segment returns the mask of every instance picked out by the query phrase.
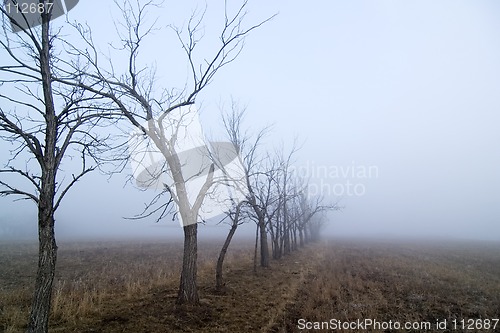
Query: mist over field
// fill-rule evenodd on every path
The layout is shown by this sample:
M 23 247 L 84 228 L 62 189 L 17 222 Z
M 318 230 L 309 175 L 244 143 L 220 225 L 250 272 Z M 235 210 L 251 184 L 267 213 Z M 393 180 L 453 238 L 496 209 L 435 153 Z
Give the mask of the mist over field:
M 4 332 L 256 332 L 279 333 L 318 330 L 442 332 L 498 331 L 500 327 L 500 61 L 500 3 L 496 1 L 445 1 L 341 0 L 308 3 L 296 1 L 167 1 L 5 0 L 0 6 L 0 330 Z
M 330 202 L 339 202 L 343 210 L 329 213 L 323 234 L 336 237 L 500 240 L 500 130 L 500 100 L 497 95 L 500 81 L 499 3 L 494 1 L 472 2 L 462 1 L 418 2 L 356 1 L 332 1 L 311 5 L 296 1 L 250 3 L 249 19 L 261 19 L 277 12 L 277 17 L 250 36 L 240 57 L 219 75 L 196 102 L 206 136 L 223 138 L 219 106 L 234 98 L 248 107 L 244 124 L 254 131 L 272 123 L 274 129 L 263 139 L 262 154 L 282 145 L 289 149 L 296 136 L 300 147 L 292 162 L 296 173 L 311 181 L 306 189 L 310 195 L 322 195 Z M 56 232 L 58 239 L 132 239 L 137 238 L 180 239 L 183 233 L 178 222 L 168 218 L 156 223 L 154 217 L 138 220 L 123 219 L 137 215 L 154 195 L 153 191 L 141 191 L 126 181 L 133 171 L 129 165 L 123 172 L 110 178 L 97 172 L 86 176 L 70 191 L 56 214 Z M 0 198 L 0 240 L 36 239 L 36 207 L 32 202 Z M 159 79 L 166 81 L 186 77 L 187 67 L 173 65 L 179 56 L 179 48 L 171 49 L 175 36 L 170 36 L 161 43 L 155 42 L 156 35 L 150 40 L 142 54 L 156 63 Z M 110 4 L 96 10 L 92 1 L 81 1 L 68 15 L 69 20 L 86 21 L 94 30 L 96 43 L 104 45 L 113 26 L 109 17 L 117 17 Z M 213 219 L 200 228 L 200 237 L 225 237 L 229 227 Z M 167 2 L 165 19 L 181 23 L 170 12 L 187 12 L 196 5 L 194 1 L 178 3 Z M 217 28 L 221 4 L 210 3 L 207 10 L 206 35 Z M 237 230 L 237 237 L 253 237 L 256 228 L 253 221 Z M 3 160 L 11 147 L 7 142 L 0 142 Z

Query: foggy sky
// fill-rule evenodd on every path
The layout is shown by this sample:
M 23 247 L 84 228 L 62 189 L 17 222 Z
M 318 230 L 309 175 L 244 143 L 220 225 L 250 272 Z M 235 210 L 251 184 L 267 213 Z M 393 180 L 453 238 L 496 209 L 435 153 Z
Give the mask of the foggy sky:
M 236 61 L 223 69 L 197 101 L 205 132 L 221 137 L 219 105 L 235 98 L 248 107 L 246 125 L 253 129 L 274 123 L 273 130 L 266 140 L 266 148 L 272 149 L 282 142 L 289 148 L 297 135 L 302 145 L 294 163 L 297 170 L 311 177 L 311 190 L 330 196 L 330 200 L 339 200 L 344 209 L 331 215 L 327 231 L 331 234 L 346 236 L 402 236 L 467 238 L 500 240 L 500 50 L 500 4 L 496 1 L 325 1 L 309 3 L 294 1 L 251 1 L 248 19 L 254 23 L 279 11 L 275 19 L 250 35 L 242 53 Z M 142 236 L 179 237 L 183 233 L 177 222 L 166 220 L 156 225 L 153 220 L 131 221 L 121 218 L 139 213 L 151 195 L 124 184 L 126 175 L 116 176 L 109 180 L 96 172 L 72 188 L 56 215 L 58 236 L 138 237 Z M 183 56 L 171 32 L 166 29 L 162 34 L 155 35 L 141 54 L 146 62 L 156 60 L 160 82 L 182 87 L 188 67 L 175 65 Z M 87 21 L 94 30 L 95 40 L 103 47 L 114 30 L 109 16 L 118 17 L 110 3 L 97 10 L 94 2 L 82 0 L 68 16 L 70 20 Z M 30 226 L 32 234 L 36 231 L 36 209 L 33 204 L 0 197 L 0 226 L 14 222 Z M 167 0 L 163 24 L 184 22 L 191 8 L 205 5 L 192 0 L 178 4 Z M 215 46 L 207 41 L 220 25 L 222 6 L 210 1 L 207 13 L 206 30 L 207 42 L 200 47 L 208 52 Z M 225 234 L 228 226 L 200 228 L 200 233 Z M 246 232 L 254 232 L 252 226 L 246 228 Z

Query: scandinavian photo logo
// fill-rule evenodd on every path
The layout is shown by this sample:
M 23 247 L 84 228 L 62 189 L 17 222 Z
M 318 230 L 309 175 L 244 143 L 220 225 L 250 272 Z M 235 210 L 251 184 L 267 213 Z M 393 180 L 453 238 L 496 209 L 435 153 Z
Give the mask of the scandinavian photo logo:
M 181 227 L 195 223 L 199 219 L 206 220 L 228 211 L 230 207 L 244 200 L 246 196 L 245 170 L 237 150 L 231 142 L 206 142 L 196 108 L 191 105 L 177 108 L 160 120 L 151 120 L 142 125 L 147 132 L 154 131 L 155 140 L 152 139 L 153 135 L 149 135 L 138 129 L 134 130 L 129 137 L 129 144 L 130 158 L 133 176 L 138 187 L 157 191 L 168 189 L 170 195 L 176 198 L 186 191 L 190 207 L 193 207 L 198 198 L 203 195 L 203 203 L 198 213 L 198 219 L 187 221 L 183 221 L 181 214 L 178 214 Z M 158 140 L 158 133 L 161 133 L 161 140 Z M 211 186 L 207 189 L 207 181 Z M 174 199 L 175 204 L 179 203 Z
M 300 178 L 308 180 L 306 191 L 309 196 L 327 196 L 344 197 L 361 196 L 365 195 L 367 190 L 366 185 L 367 180 L 371 179 L 375 179 L 379 177 L 379 168 L 375 165 L 370 165 L 358 164 L 354 161 L 347 165 L 325 165 L 319 164 L 314 161 L 307 161 L 305 165 L 297 166 L 292 168 L 292 172 Z

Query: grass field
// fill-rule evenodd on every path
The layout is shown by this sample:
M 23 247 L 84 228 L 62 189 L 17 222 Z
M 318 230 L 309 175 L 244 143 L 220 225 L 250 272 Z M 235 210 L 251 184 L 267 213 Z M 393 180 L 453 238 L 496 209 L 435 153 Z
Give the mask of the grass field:
M 199 286 L 202 305 L 196 308 L 177 308 L 175 303 L 182 249 L 181 242 L 96 242 L 59 244 L 58 266 L 53 298 L 53 311 L 50 324 L 52 332 L 305 332 L 310 328 L 323 328 L 322 332 L 332 331 L 342 325 L 360 325 L 344 332 L 500 332 L 500 323 L 493 327 L 500 314 L 500 244 L 463 242 L 409 242 L 331 240 L 313 244 L 279 261 L 272 261 L 272 268 L 253 271 L 253 246 L 251 242 L 236 243 L 229 249 L 225 271 L 227 291 L 218 294 L 213 288 L 215 260 L 220 246 L 219 242 L 202 242 L 199 247 Z M 22 332 L 26 322 L 36 265 L 36 244 L 2 244 L 0 249 L 0 330 L 7 332 Z M 367 326 L 366 320 L 372 320 L 372 326 Z

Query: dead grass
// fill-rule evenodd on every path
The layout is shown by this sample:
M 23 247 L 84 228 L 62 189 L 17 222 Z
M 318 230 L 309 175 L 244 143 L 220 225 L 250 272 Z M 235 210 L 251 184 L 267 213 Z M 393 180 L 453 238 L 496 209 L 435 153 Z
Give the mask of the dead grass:
M 437 320 L 447 320 L 451 329 L 450 320 L 500 318 L 500 248 L 499 244 L 491 245 L 466 243 L 454 244 L 415 244 L 352 243 L 343 241 L 332 244 L 327 247 L 325 259 L 318 269 L 310 275 L 297 297 L 296 303 L 289 306 L 284 317 L 274 327 L 274 332 L 298 332 L 298 320 L 302 318 L 311 322 L 323 322 L 332 319 L 348 322 L 370 318 L 385 322 L 416 323 L 429 322 L 434 326 Z M 366 332 L 377 332 L 382 331 L 365 327 Z M 476 332 L 473 330 L 463 330 L 457 329 L 452 332 Z M 495 331 L 500 331 L 500 322 Z M 434 327 L 429 331 L 439 331 Z M 446 333 L 451 330 L 439 330 Z
M 312 321 L 325 321 L 333 318 L 344 321 L 371 318 L 381 321 L 430 321 L 434 323 L 437 319 L 498 318 L 500 313 L 500 245 L 456 244 L 398 244 L 338 241 L 328 244 L 312 245 L 278 262 L 273 261 L 271 269 L 259 269 L 256 275 L 252 272 L 252 243 L 234 244 L 228 253 L 225 269 L 226 291 L 218 294 L 213 288 L 215 261 L 220 245 L 215 243 L 201 243 L 199 249 L 199 286 L 202 305 L 197 308 L 175 307 L 182 248 L 181 243 L 108 243 L 60 244 L 58 268 L 53 297 L 53 309 L 50 322 L 51 332 L 298 332 L 297 321 L 302 318 Z M 26 323 L 36 262 L 36 245 L 0 245 L 0 332 L 22 332 Z
M 202 306 L 198 308 L 178 308 L 175 303 L 181 260 L 181 243 L 154 243 L 91 243 L 85 244 L 60 244 L 57 272 L 54 288 L 50 326 L 50 332 L 206 332 L 229 332 L 254 331 L 274 324 L 274 318 L 285 309 L 286 305 L 294 300 L 300 280 L 305 278 L 309 264 L 307 259 L 315 255 L 313 250 L 304 250 L 274 265 L 272 269 L 259 270 L 256 277 L 252 270 L 253 245 L 249 243 L 234 245 L 228 253 L 225 266 L 226 288 L 225 293 L 218 293 L 213 289 L 215 261 L 220 245 L 215 243 L 202 243 L 199 247 L 199 284 Z M 2 253 L 3 270 L 0 274 L 0 281 L 3 286 L 0 297 L 0 328 L 8 332 L 22 332 L 25 327 L 32 291 L 31 285 L 36 264 L 36 247 L 23 246 L 21 251 L 12 245 Z M 14 279 L 18 272 L 24 272 L 26 279 Z

